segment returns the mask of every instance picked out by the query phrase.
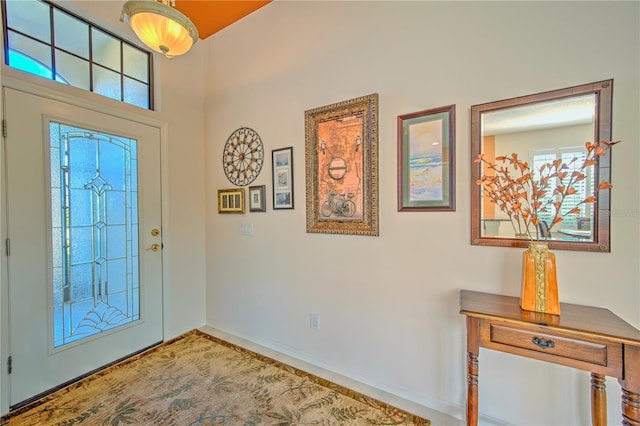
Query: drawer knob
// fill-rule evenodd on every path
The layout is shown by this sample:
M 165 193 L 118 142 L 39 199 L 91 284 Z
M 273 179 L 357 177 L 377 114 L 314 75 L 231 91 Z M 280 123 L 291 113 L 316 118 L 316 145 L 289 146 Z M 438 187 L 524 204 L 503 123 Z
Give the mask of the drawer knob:
M 532 342 L 534 344 L 542 349 L 554 348 L 556 346 L 555 345 L 554 341 L 545 338 L 533 337 Z

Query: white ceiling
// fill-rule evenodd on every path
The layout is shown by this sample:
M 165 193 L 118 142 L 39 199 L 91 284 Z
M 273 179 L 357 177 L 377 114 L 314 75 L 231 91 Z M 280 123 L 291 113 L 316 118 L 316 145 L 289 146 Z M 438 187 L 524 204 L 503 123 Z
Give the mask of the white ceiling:
M 547 128 L 570 126 L 575 125 L 593 123 L 595 116 L 595 94 L 589 94 L 556 100 L 482 113 L 482 127 L 483 135 L 489 135 L 529 131 Z

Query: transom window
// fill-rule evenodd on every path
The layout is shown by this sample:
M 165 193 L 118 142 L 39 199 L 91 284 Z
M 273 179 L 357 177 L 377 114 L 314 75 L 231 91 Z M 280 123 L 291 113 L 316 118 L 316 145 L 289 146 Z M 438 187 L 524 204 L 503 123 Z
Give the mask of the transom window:
M 136 106 L 148 109 L 153 109 L 151 80 L 152 56 L 147 52 L 109 32 L 47 1 L 41 0 L 2 0 L 4 21 L 5 57 L 6 65 L 33 74 L 86 90 Z

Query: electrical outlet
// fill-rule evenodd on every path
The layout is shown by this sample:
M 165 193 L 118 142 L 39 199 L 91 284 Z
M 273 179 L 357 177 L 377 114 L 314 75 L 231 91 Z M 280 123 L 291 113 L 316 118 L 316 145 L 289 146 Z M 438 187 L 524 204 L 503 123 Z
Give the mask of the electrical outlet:
M 310 328 L 315 331 L 319 331 L 320 329 L 320 317 L 318 314 L 312 313 L 310 315 Z

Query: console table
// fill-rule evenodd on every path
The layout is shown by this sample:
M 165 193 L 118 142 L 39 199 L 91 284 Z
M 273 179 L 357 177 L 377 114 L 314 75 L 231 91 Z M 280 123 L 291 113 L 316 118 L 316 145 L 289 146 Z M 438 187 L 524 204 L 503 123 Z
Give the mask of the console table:
M 561 316 L 544 314 L 522 310 L 519 305 L 519 298 L 472 291 L 462 290 L 460 294 L 460 313 L 466 316 L 467 338 L 467 425 L 476 426 L 478 421 L 478 377 L 479 373 L 478 358 L 480 347 L 491 349 L 584 370 L 591 372 L 591 413 L 593 425 L 603 426 L 607 424 L 605 376 L 617 378 L 622 387 L 622 405 L 623 425 L 640 426 L 640 331 L 636 329 L 606 309 L 561 303 Z

